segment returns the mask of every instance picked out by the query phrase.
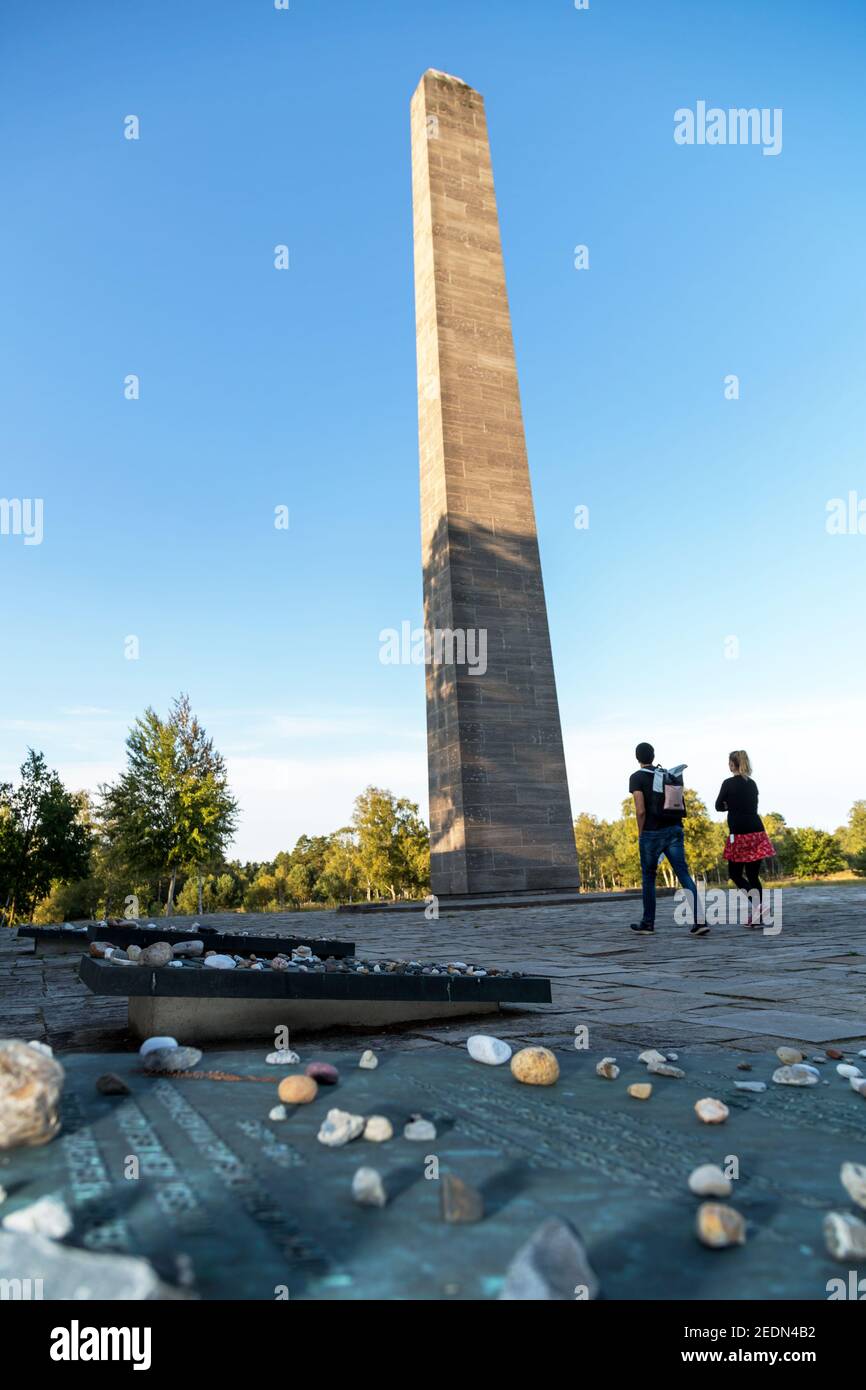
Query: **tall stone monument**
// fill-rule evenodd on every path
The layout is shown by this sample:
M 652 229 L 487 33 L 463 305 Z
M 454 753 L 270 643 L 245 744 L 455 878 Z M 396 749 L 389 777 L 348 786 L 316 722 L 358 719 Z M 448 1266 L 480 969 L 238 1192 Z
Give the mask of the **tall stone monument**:
M 411 105 L 416 318 L 425 629 L 430 645 L 426 686 L 430 799 L 432 889 L 439 896 L 575 889 L 579 877 L 526 450 L 483 99 L 462 80 L 430 69 L 422 76 Z

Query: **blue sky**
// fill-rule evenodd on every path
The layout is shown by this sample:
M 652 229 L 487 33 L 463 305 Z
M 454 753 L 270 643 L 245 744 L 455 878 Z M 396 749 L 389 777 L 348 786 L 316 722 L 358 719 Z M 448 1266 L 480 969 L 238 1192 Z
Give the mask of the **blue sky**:
M 438 4 L 294 0 L 285 12 L 264 1 L 35 4 L 6 0 L 0 19 L 4 206 L 0 251 L 6 329 L 0 367 L 0 497 L 44 499 L 43 544 L 0 534 L 3 605 L 0 777 L 11 777 L 30 743 L 42 749 L 71 785 L 94 787 L 122 766 L 124 733 L 134 715 L 185 690 L 227 757 L 244 812 L 236 852 L 255 859 L 347 822 L 354 794 L 371 780 L 426 803 L 423 669 L 380 664 L 379 631 L 421 618 L 408 102 L 427 66 L 458 74 L 485 94 L 574 812 L 617 813 L 637 739 L 653 739 L 662 760 L 689 763 L 688 783 L 714 798 L 731 746 L 750 750 L 765 808 L 833 829 L 865 790 L 863 612 L 866 535 L 828 535 L 826 502 L 854 491 L 864 500 L 863 279 L 866 11 L 861 3 L 603 3 L 444 0 Z M 674 110 L 707 104 L 783 109 L 783 151 L 674 144 Z M 273 269 L 274 245 L 290 246 L 290 270 Z M 140 375 L 140 400 L 123 399 L 127 374 Z M 590 247 L 589 271 L 572 267 L 577 243 Z M 724 399 L 726 374 L 740 376 L 740 400 Z M 126 115 L 140 117 L 140 140 L 123 139 Z M 576 505 L 590 507 L 589 530 L 573 528 Z M 274 529 L 276 506 L 289 507 L 289 530 Z M 124 657 L 128 635 L 140 639 L 139 660 Z

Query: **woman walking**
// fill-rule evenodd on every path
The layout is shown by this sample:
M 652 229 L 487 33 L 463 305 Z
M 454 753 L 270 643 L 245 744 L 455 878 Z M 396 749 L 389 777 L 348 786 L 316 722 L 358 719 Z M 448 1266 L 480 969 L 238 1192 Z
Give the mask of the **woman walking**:
M 749 893 L 748 927 L 761 927 L 762 887 L 759 875 L 762 861 L 775 856 L 775 850 L 765 831 L 762 820 L 758 814 L 758 789 L 752 777 L 751 763 L 745 750 L 735 750 L 729 754 L 729 767 L 732 774 L 723 783 L 715 805 L 716 811 L 727 811 L 729 835 L 725 845 L 724 858 L 728 863 L 729 875 L 739 890 Z M 751 896 L 755 891 L 757 898 Z

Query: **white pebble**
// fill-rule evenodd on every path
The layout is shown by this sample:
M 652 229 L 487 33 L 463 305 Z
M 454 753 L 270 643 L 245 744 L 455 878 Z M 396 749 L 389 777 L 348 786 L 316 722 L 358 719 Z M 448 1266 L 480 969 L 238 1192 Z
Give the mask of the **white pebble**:
M 358 1064 L 360 1068 L 367 1069 L 375 1069 L 378 1065 L 378 1059 L 375 1054 L 371 1049 L 366 1049 L 362 1054 Z
M 772 1079 L 774 1083 L 784 1085 L 809 1086 L 817 1084 L 819 1077 L 817 1069 L 804 1064 L 794 1064 L 784 1066 L 773 1072 Z
M 407 1123 L 404 1129 L 404 1136 L 407 1140 L 418 1141 L 431 1141 L 436 1139 L 436 1130 L 434 1125 L 429 1121 L 422 1119 L 417 1119 Z
M 361 1167 L 355 1173 L 352 1183 L 352 1194 L 355 1201 L 361 1205 L 384 1207 L 387 1201 L 387 1197 L 381 1176 L 377 1170 L 369 1167 Z
M 866 1258 L 866 1223 L 846 1212 L 829 1212 L 825 1217 L 823 1225 L 825 1243 L 830 1254 L 837 1260 L 857 1263 Z
M 859 1068 L 850 1064 L 841 1063 L 837 1065 L 836 1070 L 839 1075 L 846 1078 L 860 1078 L 862 1074 Z
M 287 1116 L 287 1111 L 285 1106 L 281 1104 L 278 1104 L 271 1109 L 268 1116 L 269 1120 L 277 1122 L 286 1120 Z
M 143 1057 L 152 1051 L 160 1049 L 176 1049 L 179 1045 L 175 1038 L 167 1036 L 155 1036 L 149 1038 L 142 1042 L 139 1049 L 139 1055 Z
M 731 1182 L 718 1165 L 706 1164 L 698 1167 L 689 1175 L 688 1186 L 693 1193 L 703 1196 L 729 1196 L 732 1190 Z
M 467 1039 L 467 1049 L 471 1058 L 478 1062 L 496 1066 L 504 1064 L 510 1060 L 512 1053 L 512 1049 L 506 1042 L 488 1035 L 473 1035 Z
M 648 1065 L 653 1063 L 658 1064 L 664 1064 L 667 1060 L 666 1055 L 655 1049 L 648 1049 L 639 1054 L 638 1060 Z
M 205 967 L 216 969 L 233 969 L 237 968 L 237 963 L 233 957 L 228 955 L 215 953 L 204 959 L 203 963 Z
M 9 1230 L 46 1237 L 58 1240 L 66 1236 L 72 1227 L 72 1219 L 63 1201 L 51 1196 L 47 1196 L 3 1218 L 3 1227 Z
M 715 1124 L 722 1123 L 728 1118 L 729 1112 L 728 1107 L 722 1102 L 716 1098 L 706 1097 L 696 1102 L 694 1108 L 696 1113 L 701 1121 L 708 1124 Z
M 298 1055 L 294 1051 L 288 1050 L 278 1050 L 268 1054 L 265 1060 L 266 1064 L 275 1065 L 294 1065 L 299 1063 L 300 1059 Z
M 848 1194 L 856 1204 L 862 1208 L 866 1208 L 866 1166 L 850 1162 L 844 1162 L 841 1167 L 840 1178 L 841 1182 Z
M 340 1147 L 356 1138 L 363 1132 L 365 1125 L 364 1117 L 345 1112 L 336 1107 L 328 1111 L 326 1118 L 323 1122 L 317 1135 L 318 1141 L 329 1147 Z
M 385 1142 L 393 1138 L 393 1127 L 389 1119 L 384 1116 L 374 1115 L 367 1119 L 363 1133 L 364 1139 L 373 1142 Z

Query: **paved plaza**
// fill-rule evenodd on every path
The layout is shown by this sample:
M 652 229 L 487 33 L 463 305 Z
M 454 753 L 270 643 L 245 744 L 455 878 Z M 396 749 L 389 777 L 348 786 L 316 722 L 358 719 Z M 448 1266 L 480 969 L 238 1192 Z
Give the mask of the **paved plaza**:
M 572 1048 L 575 1025 L 587 1025 L 593 1050 L 657 1046 L 709 1051 L 722 1047 L 764 1052 L 783 1043 L 802 1044 L 807 1051 L 833 1044 L 866 1048 L 866 883 L 784 889 L 782 932 L 772 936 L 733 925 L 716 927 L 708 937 L 695 939 L 674 922 L 674 901 L 660 898 L 656 935 L 634 938 L 627 925 L 639 916 L 639 900 L 451 913 L 429 922 L 420 912 L 359 913 L 322 911 L 260 916 L 229 914 L 201 919 L 214 927 L 354 940 L 358 957 L 467 961 L 551 977 L 552 1004 L 508 1009 L 485 1027 L 517 1045 L 537 1041 L 554 1048 Z M 76 980 L 77 956 L 38 959 L 31 941 L 5 933 L 0 934 L 0 1008 L 5 1035 L 47 1041 L 58 1051 L 124 1049 L 127 1045 L 125 1000 L 94 996 Z M 376 1048 L 461 1045 L 467 1030 L 461 1025 L 412 1026 L 375 1035 Z M 196 918 L 170 918 L 171 923 L 194 922 Z
M 148 1076 L 126 1034 L 124 1000 L 92 997 L 76 979 L 77 956 L 38 959 L 31 942 L 5 935 L 0 950 L 2 1035 L 49 1042 L 66 1068 L 61 1135 L 43 1147 L 0 1155 L 0 1175 L 10 1210 L 50 1194 L 62 1197 L 74 1219 L 70 1245 L 147 1257 L 163 1281 L 204 1299 L 497 1299 L 514 1252 L 551 1216 L 577 1227 L 606 1299 L 827 1299 L 829 1281 L 846 1273 L 825 1251 L 821 1223 L 828 1210 L 852 1210 L 839 1181 L 840 1165 L 866 1160 L 866 1107 L 824 1053 L 830 1045 L 852 1062 L 866 1042 L 866 884 L 786 890 L 783 931 L 775 937 L 730 926 L 698 940 L 674 924 L 672 900 L 662 900 L 655 938 L 633 938 L 634 901 L 447 915 L 432 923 L 418 913 L 306 913 L 267 918 L 209 918 L 210 925 L 354 939 L 358 956 L 473 961 L 552 976 L 553 1004 L 507 1009 L 498 1017 L 292 1039 L 303 1064 L 316 1058 L 337 1064 L 340 1082 L 280 1121 L 269 1119 L 282 1069 L 266 1066 L 264 1043 L 209 1048 L 193 1075 Z M 739 1165 L 730 1202 L 748 1223 L 746 1245 L 714 1252 L 698 1244 L 689 1174 L 701 1163 L 727 1164 Z M 486 1067 L 469 1059 L 464 1040 L 480 1028 L 520 1045 L 542 1042 L 557 1052 L 562 1074 L 553 1087 L 522 1086 L 506 1067 Z M 381 1145 L 358 1140 L 334 1151 L 316 1142 L 318 1128 L 329 1106 L 390 1118 L 395 1138 Z M 441 1176 L 451 1172 L 482 1194 L 484 1220 L 453 1226 L 440 1216 Z M 773 1085 L 774 1049 L 784 1042 L 822 1060 L 820 1083 L 807 1088 Z M 361 1164 L 379 1169 L 389 1197 L 384 1209 L 359 1207 L 351 1198 L 352 1176 Z M 636 1053 L 651 1045 L 676 1052 L 683 1078 L 648 1076 Z M 706 1095 L 722 1100 L 731 1112 L 722 1127 L 700 1124 L 693 1105 Z M 403 1125 L 416 1113 L 435 1123 L 436 1139 L 414 1144 L 402 1136 Z M 128 1095 L 102 1096 L 95 1079 L 109 1069 L 124 1078 Z M 613 1083 L 597 1077 L 594 1064 L 605 1054 L 617 1057 L 622 1073 Z M 373 1072 L 357 1067 L 362 1047 L 373 1047 L 381 1060 Z M 123 1168 L 131 1152 L 141 1159 L 140 1182 L 128 1182 Z M 648 1102 L 629 1097 L 628 1084 L 652 1080 Z M 574 1049 L 574 1028 L 589 1029 L 588 1050 Z M 762 1093 L 737 1089 L 743 1080 L 769 1083 Z

